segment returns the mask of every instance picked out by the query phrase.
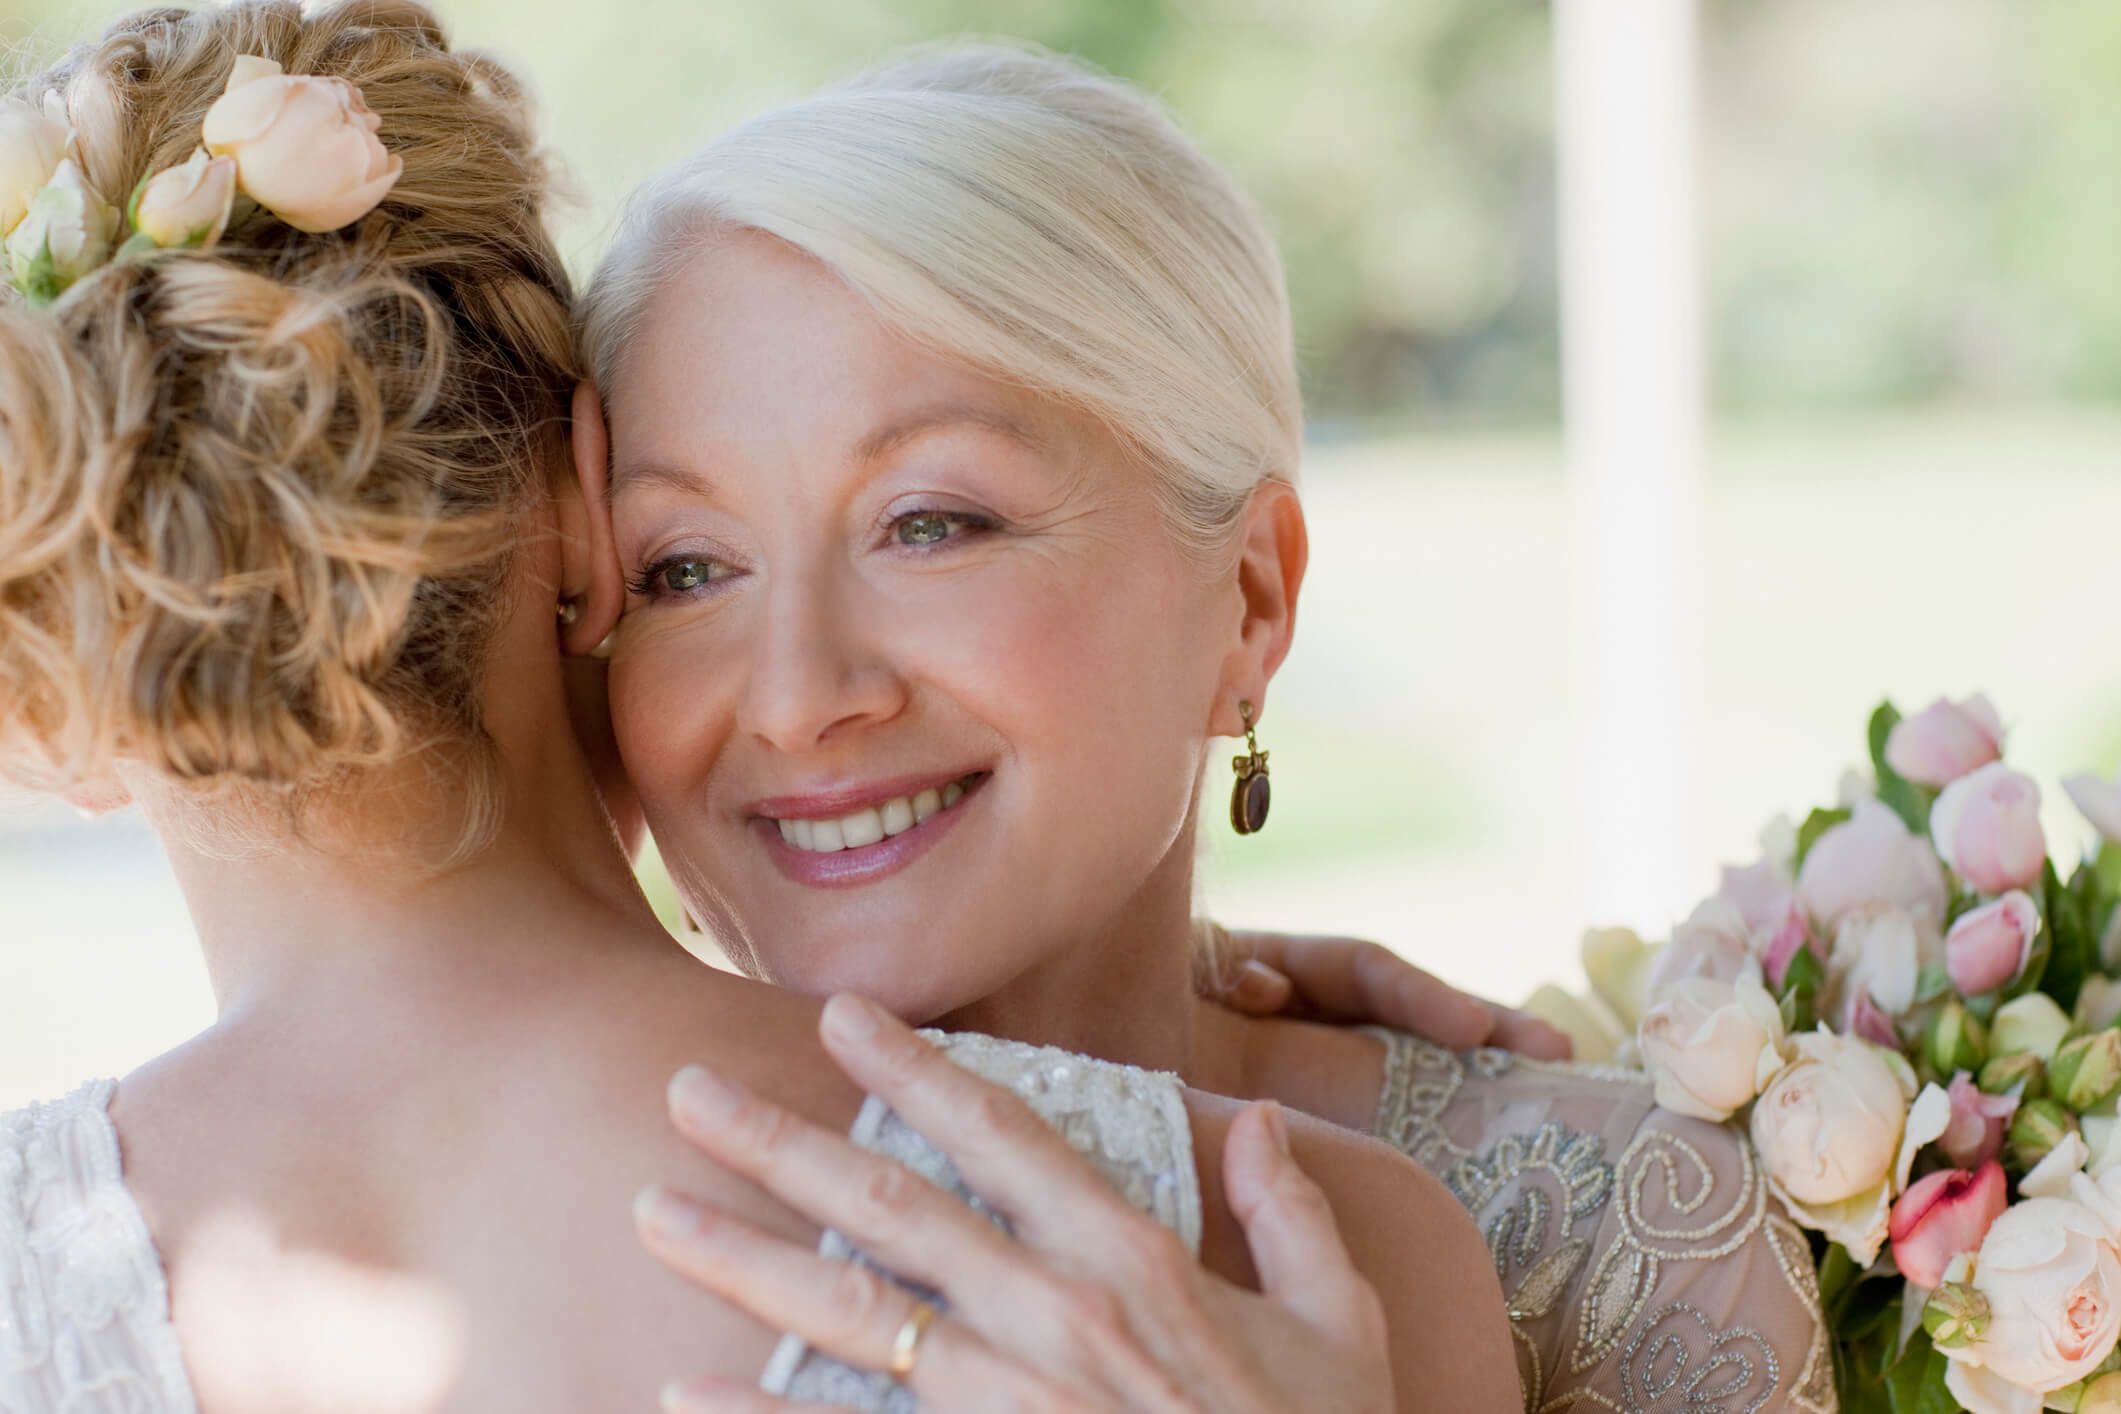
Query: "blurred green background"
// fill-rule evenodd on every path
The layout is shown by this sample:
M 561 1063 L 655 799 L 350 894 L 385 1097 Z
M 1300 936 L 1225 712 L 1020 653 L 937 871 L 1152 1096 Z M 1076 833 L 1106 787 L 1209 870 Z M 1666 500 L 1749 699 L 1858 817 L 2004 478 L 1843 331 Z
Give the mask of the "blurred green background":
M 1227 920 L 1345 928 L 1384 938 L 1461 983 L 1502 994 L 1571 973 L 1584 910 L 1577 864 L 1600 803 L 1578 798 L 1570 488 L 1560 443 L 1553 15 L 1527 0 L 608 0 L 439 0 L 459 42 L 491 49 L 530 76 L 576 199 L 561 219 L 565 249 L 586 274 L 624 191 L 728 122 L 917 42 L 962 33 L 1011 34 L 1074 52 L 1154 90 L 1267 209 L 1287 257 L 1314 431 L 1306 484 L 1316 555 L 1301 635 L 1262 732 L 1275 761 L 1276 823 L 1256 840 L 1212 839 L 1206 901 Z M 2121 4 L 2103 0 L 1706 0 L 1701 13 L 1699 138 L 1711 418 L 1701 499 L 1704 710 L 1699 823 L 1687 875 L 1705 893 L 1714 859 L 1742 857 L 1765 817 L 1830 796 L 1873 702 L 1988 689 L 2018 727 L 2012 755 L 2044 778 L 2121 755 Z M 136 819 L 84 825 L 41 805 L 0 805 L 0 1106 L 138 1062 L 212 1014 L 178 899 Z M 25 67 L 127 7 L 102 0 L 0 0 L 0 37 Z M 1692 900 L 1673 897 L 1668 915 L 1619 920 L 1660 930 Z M 2077 828 L 2058 807 L 2061 848 Z

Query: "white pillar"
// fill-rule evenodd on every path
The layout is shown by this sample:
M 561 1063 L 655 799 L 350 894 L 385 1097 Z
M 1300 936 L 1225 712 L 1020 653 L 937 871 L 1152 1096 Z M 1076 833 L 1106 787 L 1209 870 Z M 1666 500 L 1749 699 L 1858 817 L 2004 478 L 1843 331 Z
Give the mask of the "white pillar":
M 1565 441 L 1575 504 L 1577 691 L 1584 905 L 1588 919 L 1662 930 L 1703 886 L 1696 842 L 1695 774 L 1704 692 L 1700 621 L 1698 480 L 1703 400 L 1695 131 L 1696 0 L 1554 0 Z

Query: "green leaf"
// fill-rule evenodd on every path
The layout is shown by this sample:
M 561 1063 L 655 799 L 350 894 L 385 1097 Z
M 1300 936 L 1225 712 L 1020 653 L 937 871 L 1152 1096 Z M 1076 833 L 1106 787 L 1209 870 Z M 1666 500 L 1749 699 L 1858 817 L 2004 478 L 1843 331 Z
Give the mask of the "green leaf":
M 1901 720 L 1901 713 L 1888 701 L 1881 704 L 1870 719 L 1868 731 L 1869 750 L 1877 784 L 1877 798 L 1900 817 L 1910 831 L 1918 836 L 1927 836 L 1935 793 L 1899 775 L 1886 761 L 1886 746 L 1893 729 Z
M 142 258 L 159 250 L 159 245 L 144 233 L 135 232 L 116 250 L 113 260 L 124 261 Z
M 1867 736 L 1870 759 L 1874 770 L 1881 779 L 1891 771 L 1886 762 L 1886 747 L 1892 731 L 1902 719 L 1902 715 L 1889 699 L 1881 702 L 1868 721 Z
M 2026 977 L 2053 997 L 2066 1011 L 2073 1008 L 2084 981 L 2098 970 L 2097 944 L 2078 898 L 2063 884 L 2051 860 L 2046 864 L 2040 896 L 2046 926 L 2027 963 Z M 2045 969 L 2037 976 L 2034 968 L 2045 942 Z
M 1912 1337 L 1904 1354 L 1885 1374 L 1884 1382 L 1892 1414 L 1956 1414 L 1960 1407 L 1945 1386 L 1946 1357 L 1932 1346 L 1926 1334 L 1918 1329 Z
M 68 282 L 62 276 L 53 258 L 48 237 L 38 254 L 20 274 L 16 282 L 18 288 L 33 306 L 42 307 L 57 299 L 65 290 Z
M 1799 828 L 1795 863 L 1795 867 L 1800 870 L 1811 849 L 1827 831 L 1851 819 L 1851 812 L 1843 809 L 1814 809 Z

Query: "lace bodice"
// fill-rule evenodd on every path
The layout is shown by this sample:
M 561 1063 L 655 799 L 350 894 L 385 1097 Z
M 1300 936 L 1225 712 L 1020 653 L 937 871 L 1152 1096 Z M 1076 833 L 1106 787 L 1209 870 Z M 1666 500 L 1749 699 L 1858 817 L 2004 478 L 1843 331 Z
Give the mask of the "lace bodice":
M 106 1111 L 115 1083 L 104 1079 L 83 1086 L 68 1097 L 0 1117 L 0 1410 L 12 1414 L 194 1414 L 195 1404 L 171 1323 L 163 1269 L 139 1210 L 123 1181 L 118 1143 Z
M 923 1032 L 957 1063 L 1016 1092 L 1079 1151 L 1089 1158 L 1133 1205 L 1178 1232 L 1189 1251 L 1198 1252 L 1202 1218 L 1189 1123 L 1176 1076 L 1087 1059 L 1066 1051 L 1005 1042 L 981 1035 L 951 1035 Z M 792 1335 L 776 1350 L 761 1380 L 763 1389 L 805 1403 L 908 1414 L 916 1407 L 911 1394 L 882 1375 L 858 1370 L 812 1351 Z M 984 1212 L 988 1211 L 967 1191 L 950 1162 L 873 1097 L 866 1103 L 851 1133 L 857 1143 L 901 1162 Z M 827 1231 L 819 1246 L 823 1256 L 866 1261 L 839 1233 Z M 1006 1221 L 991 1212 L 987 1216 L 1006 1229 Z
M 1826 1414 L 1838 1408 L 1809 1241 L 1770 1199 L 1750 1146 L 1738 1131 L 1660 1110 L 1642 1073 L 1615 1067 L 1542 1064 L 1493 1050 L 1456 1055 L 1404 1034 L 1378 1029 L 1386 1048 L 1386 1074 L 1374 1132 L 1436 1173 L 1475 1217 L 1488 1241 L 1509 1307 L 1528 1412 L 1616 1410 L 1628 1414 L 1737 1414 L 1789 1410 Z

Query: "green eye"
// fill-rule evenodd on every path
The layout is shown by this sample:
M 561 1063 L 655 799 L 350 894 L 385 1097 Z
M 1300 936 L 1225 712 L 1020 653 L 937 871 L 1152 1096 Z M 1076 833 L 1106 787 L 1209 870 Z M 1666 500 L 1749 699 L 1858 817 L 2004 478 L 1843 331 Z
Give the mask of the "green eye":
M 902 518 L 897 523 L 897 538 L 903 545 L 922 546 L 936 544 L 950 537 L 953 527 L 951 518 L 935 513 L 915 513 Z
M 713 562 L 699 559 L 686 559 L 669 562 L 661 569 L 658 576 L 664 589 L 677 593 L 689 592 L 704 586 L 713 579 Z

